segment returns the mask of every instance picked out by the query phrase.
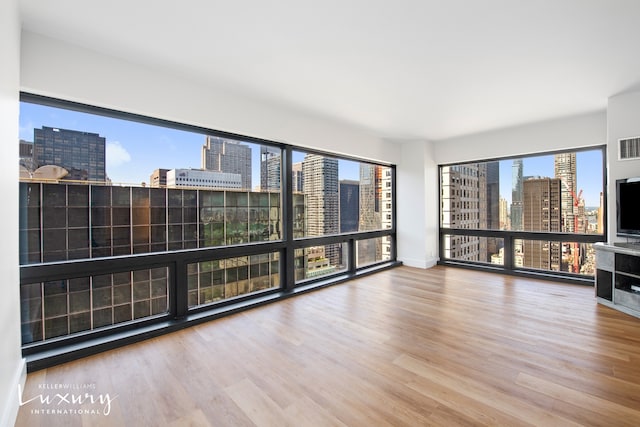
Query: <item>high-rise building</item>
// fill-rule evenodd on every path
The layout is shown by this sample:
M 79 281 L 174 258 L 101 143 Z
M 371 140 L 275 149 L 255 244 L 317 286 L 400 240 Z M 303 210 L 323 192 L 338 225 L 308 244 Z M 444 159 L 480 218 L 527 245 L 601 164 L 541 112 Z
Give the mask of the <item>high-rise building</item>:
M 295 193 L 300 192 L 300 194 L 303 190 L 304 176 L 302 172 L 302 162 L 297 162 L 292 164 L 292 191 Z
M 523 181 L 523 226 L 525 231 L 548 232 L 561 232 L 561 180 L 556 178 L 536 178 Z M 524 267 L 546 270 L 561 271 L 561 247 L 560 242 L 554 241 L 524 240 L 523 245 L 524 256 L 523 261 Z
M 381 229 L 391 229 L 393 224 L 392 187 L 392 169 L 388 167 L 384 167 L 382 173 L 381 191 L 380 196 L 381 200 L 380 204 L 381 208 Z M 392 239 L 389 235 L 382 238 L 382 260 L 387 260 L 391 259 Z
M 359 231 L 365 231 L 391 228 L 393 223 L 392 212 L 392 169 L 388 167 L 360 163 L 360 188 Z M 389 259 L 391 252 L 391 240 L 388 236 L 380 239 L 358 241 L 358 265 Z
M 486 188 L 485 197 L 486 220 L 485 229 L 496 230 L 500 229 L 500 211 L 499 166 L 499 162 L 495 161 L 486 163 Z M 502 240 L 495 237 L 487 237 L 487 257 L 486 261 L 490 261 L 491 254 L 496 254 L 499 250 Z M 482 208 L 482 199 L 480 205 Z
M 261 146 L 260 151 L 260 190 L 265 191 L 280 191 L 281 181 L 281 150 L 277 148 L 265 146 Z
M 340 231 L 341 233 L 358 231 L 359 207 L 359 182 L 354 180 L 339 180 L 340 206 Z
M 562 227 L 562 232 L 572 232 L 576 231 L 576 215 L 574 203 L 577 206 L 576 161 L 576 152 L 569 152 L 554 155 L 554 167 L 555 177 L 561 181 L 562 185 L 561 205 Z
M 499 200 L 499 208 L 500 226 L 500 230 L 509 230 L 510 228 L 509 216 L 508 207 L 508 201 L 504 198 L 501 197 Z
M 358 230 L 365 231 L 376 230 L 382 228 L 381 196 L 382 188 L 382 177 L 383 169 L 381 166 L 364 163 L 360 163 L 359 221 Z M 381 259 L 382 251 L 382 242 L 377 240 L 363 240 L 358 242 L 357 251 L 357 259 L 358 265 L 362 265 L 369 264 Z
M 359 223 L 359 231 L 365 231 L 381 229 L 381 213 L 380 209 L 381 200 L 380 195 L 382 188 L 382 167 L 365 163 L 360 163 L 360 181 L 359 204 L 360 208 Z
M 339 233 L 339 194 L 338 171 L 338 160 L 315 154 L 307 154 L 302 163 L 303 181 L 303 187 L 306 203 L 305 209 L 306 213 L 306 236 L 321 236 Z M 337 245 L 327 245 L 324 252 L 332 265 L 340 264 L 340 252 Z
M 206 136 L 205 144 L 202 148 L 202 169 L 220 172 L 238 174 L 241 176 L 241 188 L 245 190 L 250 190 L 252 185 L 252 156 L 251 147 L 238 141 L 215 136 Z
M 522 204 L 523 196 L 523 159 L 514 159 L 512 166 L 512 198 L 510 216 L 511 230 L 523 230 L 523 208 Z
M 604 197 L 603 192 L 600 192 L 599 205 L 597 213 L 597 232 L 600 233 L 604 233 Z
M 106 181 L 106 168 L 105 164 L 106 154 L 106 139 L 95 133 L 80 131 L 47 127 L 44 126 L 40 129 L 34 129 L 33 158 L 34 167 L 37 168 L 48 165 L 53 165 L 66 169 L 69 173 L 64 179 L 72 180 L 97 182 L 101 183 Z
M 487 163 L 472 163 L 470 164 L 443 167 L 441 175 L 442 179 L 442 227 L 473 229 L 486 229 L 488 212 L 486 199 L 487 191 Z M 492 254 L 488 252 L 487 239 L 474 236 L 449 235 L 445 239 L 445 257 L 458 260 L 490 262 Z

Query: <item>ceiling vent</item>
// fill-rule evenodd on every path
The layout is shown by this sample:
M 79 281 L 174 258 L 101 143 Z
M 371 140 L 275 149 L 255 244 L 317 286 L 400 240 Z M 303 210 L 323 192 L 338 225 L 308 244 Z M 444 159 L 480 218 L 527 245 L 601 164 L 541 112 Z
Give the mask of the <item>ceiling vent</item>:
M 619 139 L 619 160 L 640 159 L 640 137 L 632 137 L 632 138 Z

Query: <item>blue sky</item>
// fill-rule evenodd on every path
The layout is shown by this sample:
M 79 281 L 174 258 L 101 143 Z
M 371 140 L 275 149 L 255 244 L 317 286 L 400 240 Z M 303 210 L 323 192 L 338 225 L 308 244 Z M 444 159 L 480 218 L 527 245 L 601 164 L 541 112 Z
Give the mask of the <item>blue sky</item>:
M 44 126 L 96 133 L 106 138 L 106 173 L 114 183 L 139 184 L 143 182 L 149 183 L 149 177 L 156 168 L 201 168 L 201 150 L 205 140 L 205 135 L 85 113 L 22 102 L 20 106 L 20 139 L 33 142 L 33 129 Z M 359 162 L 341 160 L 339 164 L 340 179 L 359 179 Z M 259 146 L 255 144 L 247 144 L 252 146 L 252 175 L 253 187 L 258 186 L 260 181 Z

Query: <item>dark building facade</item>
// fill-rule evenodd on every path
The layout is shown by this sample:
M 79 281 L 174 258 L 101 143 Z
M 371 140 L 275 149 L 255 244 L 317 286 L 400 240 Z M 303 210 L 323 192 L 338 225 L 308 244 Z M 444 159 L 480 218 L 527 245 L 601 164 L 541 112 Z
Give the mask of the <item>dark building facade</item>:
M 26 264 L 202 248 L 282 239 L 280 193 L 191 189 L 184 189 L 22 182 L 20 186 L 20 264 Z M 169 273 L 166 267 L 21 285 L 23 343 L 43 340 L 164 313 L 168 311 Z M 187 264 L 188 284 L 188 306 L 193 307 L 280 286 L 279 252 Z M 304 209 L 303 195 L 294 195 L 294 202 L 299 209 Z M 303 210 L 296 226 L 304 228 Z M 294 229 L 295 233 L 302 234 L 302 230 Z
M 340 231 L 341 233 L 358 231 L 359 212 L 359 182 L 352 180 L 342 180 L 339 182 L 340 190 Z
M 106 181 L 106 139 L 95 133 L 47 127 L 43 127 L 39 129 L 34 129 L 33 156 L 34 167 L 37 168 L 48 165 L 55 165 L 65 169 L 70 173 L 64 178 L 70 180 L 87 181 L 102 183 Z

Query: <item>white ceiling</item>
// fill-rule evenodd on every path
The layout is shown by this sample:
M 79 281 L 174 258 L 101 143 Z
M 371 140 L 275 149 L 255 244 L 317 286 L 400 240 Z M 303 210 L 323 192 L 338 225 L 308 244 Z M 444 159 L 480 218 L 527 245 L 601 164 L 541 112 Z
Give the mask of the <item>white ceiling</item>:
M 604 109 L 610 96 L 640 85 L 640 0 L 201 0 L 21 0 L 23 28 L 134 62 L 164 68 L 176 74 L 255 95 L 279 105 L 286 105 L 362 128 L 386 138 L 422 138 L 436 140 L 502 127 Z

